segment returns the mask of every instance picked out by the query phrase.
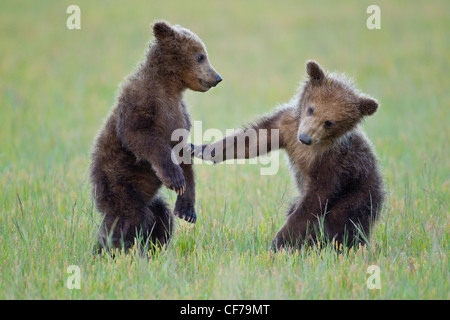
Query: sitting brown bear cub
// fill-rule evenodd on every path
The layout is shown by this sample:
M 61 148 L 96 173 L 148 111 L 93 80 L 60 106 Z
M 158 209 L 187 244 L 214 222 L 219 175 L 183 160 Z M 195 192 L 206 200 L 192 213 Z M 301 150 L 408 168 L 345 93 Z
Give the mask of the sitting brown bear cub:
M 172 133 L 177 129 L 190 129 L 191 121 L 182 96 L 185 89 L 204 92 L 217 85 L 222 79 L 209 63 L 205 46 L 201 40 L 192 32 L 179 26 L 171 26 L 165 22 L 157 22 L 152 26 L 155 39 L 150 45 L 144 62 L 140 64 L 136 72 L 128 78 L 122 86 L 115 106 L 95 142 L 90 169 L 90 176 L 93 186 L 92 190 L 97 209 L 103 214 L 104 218 L 98 233 L 99 249 L 119 248 L 122 246 L 127 249 L 133 246 L 136 236 L 140 236 L 144 244 L 163 244 L 169 241 L 171 235 L 173 222 L 172 215 L 167 205 L 158 193 L 162 184 L 178 193 L 174 213 L 187 221 L 194 223 L 196 219 L 194 207 L 195 201 L 195 188 L 193 168 L 191 164 L 177 162 L 172 150 L 182 139 L 172 139 Z
M 255 157 L 278 147 L 287 151 L 295 179 L 300 192 L 300 198 L 289 210 L 286 222 L 273 241 L 274 250 L 286 246 L 296 247 L 310 241 L 316 241 L 319 229 L 330 242 L 352 246 L 358 243 L 363 243 L 368 239 L 371 225 L 381 209 L 384 197 L 383 182 L 371 144 L 358 125 L 364 117 L 374 114 L 378 107 L 377 101 L 356 91 L 350 82 L 343 75 L 331 74 L 327 75 L 315 61 L 308 61 L 307 66 L 308 78 L 304 81 L 299 96 L 249 127 L 220 141 L 207 145 L 191 147 L 197 157 L 217 162 L 235 158 L 248 158 Z M 278 134 L 278 146 L 274 146 L 271 135 Z M 253 135 L 256 139 L 251 139 L 250 130 L 257 131 Z M 261 149 L 260 140 L 267 145 Z M 236 144 L 241 140 L 241 145 Z

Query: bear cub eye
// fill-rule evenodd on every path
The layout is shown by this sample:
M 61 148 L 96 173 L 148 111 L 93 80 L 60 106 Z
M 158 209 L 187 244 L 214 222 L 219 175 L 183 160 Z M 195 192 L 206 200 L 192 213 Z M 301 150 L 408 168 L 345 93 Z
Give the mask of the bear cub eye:
M 200 54 L 197 58 L 197 60 L 199 63 L 203 62 L 205 58 L 204 54 Z
M 334 123 L 330 121 L 328 121 L 328 120 L 324 122 L 324 127 L 326 128 L 330 128 L 334 126 Z
M 310 116 L 313 114 L 314 110 L 313 106 L 310 106 L 307 111 L 307 114 Z

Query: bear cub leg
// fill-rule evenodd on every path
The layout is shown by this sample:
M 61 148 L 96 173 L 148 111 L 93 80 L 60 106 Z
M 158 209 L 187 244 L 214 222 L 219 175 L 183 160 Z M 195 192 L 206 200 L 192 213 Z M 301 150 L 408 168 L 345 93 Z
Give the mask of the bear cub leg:
M 107 251 L 113 248 L 123 248 L 127 250 L 131 249 L 136 243 L 143 253 L 148 246 L 162 246 L 170 241 L 173 228 L 173 217 L 166 203 L 161 198 L 156 198 L 148 205 L 141 206 L 143 207 L 124 210 L 120 210 L 121 214 L 106 214 L 98 233 L 98 239 L 97 252 L 100 253 L 104 250 Z
M 195 211 L 195 179 L 192 164 L 182 163 L 181 162 L 180 167 L 182 168 L 186 182 L 186 187 L 184 193 L 178 195 L 175 205 L 174 214 L 180 218 L 184 219 L 188 222 L 195 223 L 197 217 Z

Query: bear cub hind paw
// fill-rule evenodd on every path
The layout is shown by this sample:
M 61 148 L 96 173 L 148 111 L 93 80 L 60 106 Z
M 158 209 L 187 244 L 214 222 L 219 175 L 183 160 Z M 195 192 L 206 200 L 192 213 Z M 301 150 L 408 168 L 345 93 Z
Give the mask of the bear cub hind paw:
M 176 202 L 174 211 L 174 215 L 186 221 L 191 223 L 195 223 L 197 218 L 195 211 L 194 205 L 191 201 L 181 198 L 183 197 L 178 197 Z

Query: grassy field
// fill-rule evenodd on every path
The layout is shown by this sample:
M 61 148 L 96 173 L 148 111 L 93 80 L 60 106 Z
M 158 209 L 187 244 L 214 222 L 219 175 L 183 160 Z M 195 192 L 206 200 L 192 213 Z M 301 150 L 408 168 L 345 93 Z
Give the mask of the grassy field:
M 20 1 L 4 0 L 0 5 L 0 299 L 450 299 L 449 251 L 450 123 L 450 39 L 448 35 L 450 3 L 446 1 L 323 1 L 154 1 Z M 157 18 L 188 27 L 206 43 L 211 62 L 224 79 L 220 85 L 206 94 L 187 92 L 186 96 L 193 120 L 201 120 L 204 128 L 236 128 L 291 98 L 305 75 L 304 65 L 307 59 L 315 59 L 327 69 L 342 71 L 354 77 L 361 90 L 375 96 L 381 103 L 380 110 L 363 125 L 379 156 L 388 191 L 388 200 L 368 246 L 339 255 L 330 248 L 273 253 L 269 249 L 271 240 L 284 222 L 284 214 L 297 192 L 284 159 L 276 176 L 261 176 L 258 165 L 197 165 L 197 222 L 194 226 L 178 220 L 173 240 L 167 248 L 145 260 L 134 254 L 98 258 L 91 254 L 100 218 L 92 203 L 87 171 L 92 142 L 115 100 L 118 85 L 143 57 L 151 37 L 150 23 Z M 81 30 L 68 30 L 66 8 L 76 2 L 81 8 Z M 366 7 L 377 3 L 381 9 L 381 30 L 368 30 Z M 366 283 L 370 264 L 380 267 L 381 290 L 368 289 Z M 67 289 L 69 265 L 80 267 L 80 289 Z M 173 206 L 175 194 L 164 189 L 164 194 Z

